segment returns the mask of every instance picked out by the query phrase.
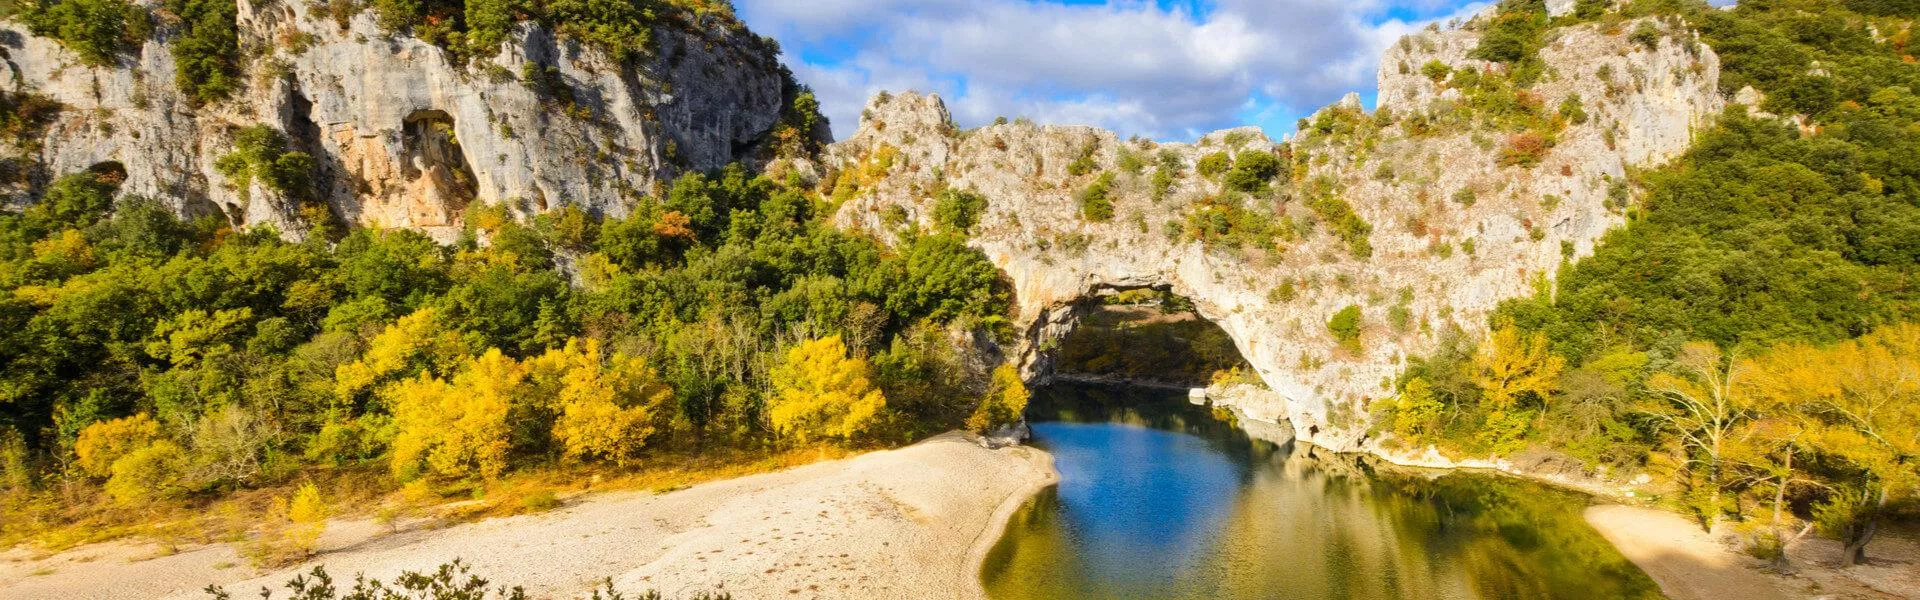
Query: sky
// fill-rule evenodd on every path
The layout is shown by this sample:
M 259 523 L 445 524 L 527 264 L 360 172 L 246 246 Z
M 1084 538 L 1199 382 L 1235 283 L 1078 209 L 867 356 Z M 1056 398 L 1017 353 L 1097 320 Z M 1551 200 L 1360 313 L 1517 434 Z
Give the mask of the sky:
M 866 100 L 881 90 L 938 92 L 962 127 L 980 126 L 1000 117 L 1027 117 L 1041 123 L 1093 125 L 1160 140 L 1190 140 L 1213 130 L 1256 124 L 1276 139 L 1293 131 L 1296 120 L 1352 91 L 1372 100 L 1378 54 L 1401 36 L 1433 21 L 1468 15 L 1486 6 L 1483 0 L 734 0 L 738 14 L 757 32 L 780 41 L 784 60 L 801 82 L 815 89 L 838 139 L 853 133 Z

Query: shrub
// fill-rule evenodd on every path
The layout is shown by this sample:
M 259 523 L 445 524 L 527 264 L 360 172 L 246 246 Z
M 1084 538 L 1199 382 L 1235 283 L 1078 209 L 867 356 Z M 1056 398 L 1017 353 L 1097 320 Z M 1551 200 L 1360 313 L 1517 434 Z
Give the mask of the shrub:
M 1477 192 L 1472 186 L 1468 186 L 1458 189 L 1451 197 L 1452 201 L 1463 206 L 1473 206 L 1477 201 Z
M 146 10 L 124 0 L 47 0 L 42 2 L 21 3 L 19 17 L 32 34 L 56 40 L 79 56 L 84 63 L 95 66 L 111 65 L 116 57 L 137 48 L 151 33 L 151 24 Z
M 1576 125 L 1585 125 L 1590 118 L 1584 107 L 1581 97 L 1577 94 L 1571 94 L 1563 100 L 1558 110 L 1560 116 L 1570 123 Z
M 1665 37 L 1665 33 L 1651 21 L 1642 21 L 1629 36 L 1630 41 L 1649 50 L 1657 50 L 1661 42 Z
M 1110 198 L 1111 187 L 1115 179 L 1113 173 L 1104 173 L 1095 181 L 1079 193 L 1078 200 L 1081 216 L 1088 221 L 1099 222 L 1105 222 L 1111 220 L 1114 214 L 1114 208 Z
M 774 393 L 767 406 L 769 420 L 777 433 L 803 444 L 816 439 L 848 440 L 864 433 L 878 421 L 888 405 L 884 393 L 874 386 L 871 368 L 866 360 L 850 357 L 842 339 L 838 335 L 804 342 L 788 350 L 783 360 L 769 374 Z
M 391 585 L 359 575 L 343 596 L 323 566 L 316 566 L 306 574 L 296 576 L 284 585 L 293 600 L 526 600 L 530 598 L 521 587 L 491 587 L 491 581 L 470 573 L 470 568 L 457 558 L 429 573 L 406 571 L 393 579 Z M 609 578 L 593 589 L 590 597 L 594 600 L 621 600 L 627 596 L 615 591 Z M 231 600 L 231 594 L 219 586 L 209 585 L 203 590 L 214 600 Z M 731 600 L 731 594 L 700 592 L 684 600 Z M 667 600 L 660 593 L 652 591 L 635 596 L 636 600 Z M 261 600 L 272 600 L 272 591 L 262 588 Z
M 189 467 L 189 457 L 184 449 L 169 441 L 161 440 L 137 449 L 121 457 L 112 464 L 112 474 L 104 488 L 115 500 L 125 504 L 132 504 L 175 497 L 184 491 L 181 485 Z
M 1451 76 L 1453 72 L 1452 68 L 1447 64 L 1436 59 L 1428 62 L 1423 65 L 1421 69 L 1421 73 L 1436 84 L 1443 82 Z
M 1550 142 L 1542 135 L 1532 132 L 1523 132 L 1509 137 L 1500 153 L 1497 161 L 1500 166 L 1516 166 L 1524 168 L 1532 168 L 1539 165 L 1551 148 Z
M 1230 156 L 1226 151 L 1219 151 L 1207 155 L 1201 158 L 1196 166 L 1197 171 L 1205 178 L 1211 179 L 1230 168 L 1232 163 Z
M 1171 191 L 1175 182 L 1176 171 L 1163 165 L 1155 170 L 1150 182 L 1150 199 L 1156 203 L 1163 201 Z
M 1280 173 L 1280 161 L 1270 152 L 1242 152 L 1225 178 L 1225 184 L 1230 189 L 1252 194 L 1265 194 L 1269 189 L 1269 182 Z
M 968 232 L 979 222 L 987 207 L 987 201 L 985 197 L 975 192 L 948 188 L 941 192 L 935 206 L 934 217 L 937 224 L 943 227 L 964 233 Z
M 1337 312 L 1330 318 L 1327 324 L 1328 330 L 1342 346 L 1357 350 L 1362 330 L 1361 320 L 1362 314 L 1360 307 L 1356 305 L 1350 305 Z
M 182 92 L 196 103 L 207 103 L 224 99 L 240 84 L 238 64 L 241 56 L 236 26 L 237 4 L 235 0 L 167 0 L 166 7 L 180 19 L 180 33 L 171 39 L 170 50 L 175 58 L 178 83 Z
M 968 428 L 978 433 L 985 433 L 999 428 L 1017 423 L 1021 420 L 1030 395 L 1016 368 L 1011 364 L 1002 364 L 992 372 L 989 390 L 967 422 Z
M 159 439 L 159 423 L 143 413 L 135 416 L 93 423 L 81 430 L 74 447 L 77 458 L 76 464 L 87 474 L 97 477 L 112 476 L 114 463 L 123 457 L 152 444 Z
M 296 200 L 309 200 L 315 196 L 311 178 L 316 162 L 308 153 L 289 150 L 287 140 L 283 134 L 267 125 L 255 125 L 240 129 L 234 136 L 234 151 L 221 156 L 215 163 L 216 170 L 226 177 L 230 186 L 244 193 L 256 178 L 267 188 Z
M 329 510 L 316 485 L 311 482 L 305 482 L 299 487 L 290 504 L 288 515 L 290 521 L 305 530 L 295 532 L 290 539 L 299 547 L 312 550 L 324 529 Z
M 1545 36 L 1548 26 L 1548 15 L 1544 0 L 1503 0 L 1494 13 L 1476 48 L 1469 53 L 1468 57 L 1506 64 L 1512 69 L 1514 81 L 1524 87 L 1530 85 L 1545 69 L 1538 56 L 1538 51 L 1545 43 Z
M 1338 196 L 1326 195 L 1309 201 L 1308 205 L 1333 231 L 1340 239 L 1348 245 L 1349 254 L 1356 259 L 1363 259 L 1371 256 L 1370 234 L 1371 226 L 1352 209 L 1351 205 Z

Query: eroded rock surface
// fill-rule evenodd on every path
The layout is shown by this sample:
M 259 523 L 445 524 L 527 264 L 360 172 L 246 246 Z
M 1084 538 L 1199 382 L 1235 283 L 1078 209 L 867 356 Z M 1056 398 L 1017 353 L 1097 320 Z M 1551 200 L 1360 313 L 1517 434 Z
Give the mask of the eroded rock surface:
M 711 18 L 656 26 L 652 52 L 624 63 L 532 23 L 521 24 L 497 53 L 461 64 L 444 50 L 417 38 L 383 33 L 366 10 L 342 24 L 327 13 L 324 3 L 239 1 L 238 24 L 242 48 L 262 53 L 247 62 L 246 87 L 227 100 L 196 107 L 179 89 L 165 25 L 142 49 L 111 67 L 89 67 L 55 41 L 31 35 L 18 23 L 0 23 L 8 91 L 48 95 L 65 106 L 41 143 L 41 180 L 113 161 L 122 164 L 128 176 L 122 191 L 161 199 L 182 214 L 222 214 L 235 224 L 270 224 L 295 237 L 308 228 L 295 203 L 257 185 L 239 190 L 213 168 L 239 128 L 264 122 L 288 134 L 294 147 L 318 158 L 318 199 L 351 225 L 419 228 L 444 239 L 454 234 L 469 203 L 506 203 L 522 217 L 570 203 L 605 215 L 624 215 L 638 197 L 679 172 L 712 169 L 753 156 L 781 114 L 790 81 L 770 45 L 743 29 Z
M 1556 145 L 1535 166 L 1501 166 L 1499 156 L 1510 134 L 1484 125 L 1415 128 L 1413 115 L 1446 115 L 1468 100 L 1456 88 L 1434 81 L 1422 69 L 1431 62 L 1503 76 L 1498 66 L 1466 58 L 1479 36 L 1472 30 L 1429 30 L 1409 37 L 1386 52 L 1380 72 L 1381 106 L 1392 118 L 1366 114 L 1357 96 L 1323 110 L 1339 122 L 1388 122 L 1347 131 L 1307 131 L 1276 145 L 1255 128 L 1215 132 L 1192 144 L 1126 140 L 1101 129 L 1012 122 L 960 132 L 939 97 L 914 94 L 883 95 L 870 102 L 857 133 L 829 148 L 825 167 L 842 204 L 836 217 L 841 226 L 889 235 L 901 218 L 932 228 L 937 191 L 951 186 L 986 196 L 989 209 L 970 240 L 1011 277 L 1022 334 L 1014 352 L 1031 378 L 1048 377 L 1051 351 L 1082 313 L 1074 305 L 1106 289 L 1167 288 L 1194 300 L 1201 315 L 1221 326 L 1284 404 L 1244 410 L 1290 422 L 1298 438 L 1340 451 L 1367 446 L 1367 402 L 1392 395 L 1391 382 L 1410 355 L 1427 352 L 1452 327 L 1479 334 L 1496 304 L 1549 282 L 1563 260 L 1589 254 L 1601 234 L 1622 223 L 1626 171 L 1656 165 L 1686 150 L 1695 132 L 1722 110 L 1716 54 L 1680 30 L 1653 48 L 1628 41 L 1629 24 L 1609 31 L 1596 24 L 1560 29 L 1542 55 L 1550 70 L 1533 91 L 1550 112 L 1576 93 L 1587 118 L 1558 132 Z M 1285 165 L 1274 193 L 1243 199 L 1253 211 L 1296 232 L 1275 251 L 1195 241 L 1187 216 L 1200 204 L 1223 199 L 1223 183 L 1195 172 L 1203 156 L 1220 153 L 1274 152 Z M 1311 200 L 1328 193 L 1341 197 L 1370 227 L 1370 253 L 1362 257 L 1308 206 Z M 1105 173 L 1112 173 L 1113 219 L 1094 223 L 1082 216 L 1075 197 Z M 1349 305 L 1361 307 L 1363 331 L 1357 347 L 1338 344 L 1326 325 L 1331 316 Z M 1151 176 L 1163 154 L 1184 172 L 1156 202 Z M 1122 168 L 1125 154 L 1146 163 L 1139 171 Z M 1093 169 L 1071 167 L 1083 155 L 1091 157 Z

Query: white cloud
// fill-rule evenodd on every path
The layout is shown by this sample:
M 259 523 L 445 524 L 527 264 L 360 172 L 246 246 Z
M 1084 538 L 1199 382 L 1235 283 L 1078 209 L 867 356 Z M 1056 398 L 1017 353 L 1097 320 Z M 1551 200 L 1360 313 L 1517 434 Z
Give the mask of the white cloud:
M 1128 134 L 1188 138 L 1212 129 L 1237 125 L 1241 114 L 1272 118 L 1329 103 L 1349 91 L 1371 91 L 1378 54 L 1400 35 L 1421 25 L 1383 18 L 1392 8 L 1430 15 L 1458 4 L 1459 0 L 1217 0 L 1199 14 L 1183 8 L 1163 9 L 1151 1 L 1121 0 L 1105 5 L 1072 5 L 1026 0 L 737 0 L 742 16 L 758 31 L 781 39 L 799 79 L 815 88 L 839 136 L 852 132 L 866 99 L 878 91 L 911 89 L 941 93 L 963 126 L 979 125 L 999 116 L 1029 116 L 1041 122 L 1095 124 Z

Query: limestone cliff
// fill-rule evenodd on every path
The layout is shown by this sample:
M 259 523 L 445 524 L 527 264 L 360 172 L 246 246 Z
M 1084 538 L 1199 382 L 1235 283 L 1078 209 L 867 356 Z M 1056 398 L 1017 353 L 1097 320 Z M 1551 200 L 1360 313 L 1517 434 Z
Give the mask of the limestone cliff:
M 1289 423 L 1300 438 L 1341 451 L 1367 446 L 1367 402 L 1393 395 L 1390 383 L 1410 355 L 1428 352 L 1449 327 L 1483 333 L 1488 314 L 1501 300 L 1533 292 L 1566 260 L 1590 253 L 1601 234 L 1622 223 L 1627 172 L 1672 158 L 1689 146 L 1693 133 L 1721 110 L 1717 56 L 1686 31 L 1675 30 L 1657 45 L 1636 44 L 1623 35 L 1636 23 L 1609 30 L 1593 24 L 1558 29 L 1542 54 L 1548 73 L 1520 102 L 1544 102 L 1548 113 L 1572 96 L 1584 117 L 1559 117 L 1551 149 L 1531 160 L 1502 160 L 1512 133 L 1460 115 L 1476 110 L 1453 82 L 1424 68 L 1436 61 L 1454 70 L 1502 76 L 1499 66 L 1466 58 L 1480 36 L 1473 28 L 1431 29 L 1408 37 L 1387 51 L 1379 75 L 1381 111 L 1368 115 L 1356 95 L 1314 117 L 1312 126 L 1278 145 L 1252 129 L 1215 132 L 1191 144 L 1124 140 L 1105 130 L 1015 122 L 957 131 L 939 97 L 911 94 L 883 95 L 870 102 L 858 131 L 826 152 L 827 184 L 843 202 L 836 217 L 842 226 L 887 234 L 904 217 L 931 227 L 936 191 L 948 187 L 976 191 L 988 199 L 988 211 L 970 239 L 1012 278 L 1022 336 L 1014 351 L 1031 377 L 1048 377 L 1050 350 L 1075 323 L 1085 299 L 1111 289 L 1164 287 L 1194 300 L 1201 315 L 1221 325 L 1276 394 L 1237 408 L 1248 417 Z M 1193 213 L 1203 206 L 1237 202 L 1284 230 L 1277 248 L 1243 247 L 1195 239 Z M 1236 199 L 1219 180 L 1196 172 L 1204 155 L 1274 153 L 1287 166 L 1274 192 Z M 1340 197 L 1370 229 L 1362 244 L 1339 235 L 1314 203 Z M 1109 173 L 1115 218 L 1099 223 L 1082 217 L 1075 196 Z M 1357 345 L 1337 343 L 1327 325 L 1330 316 L 1350 305 L 1361 307 L 1363 330 Z M 1152 175 L 1162 159 L 1181 168 L 1166 193 L 1156 195 Z
M 128 175 L 122 191 L 161 199 L 183 214 L 221 214 L 237 225 L 271 224 L 296 237 L 307 229 L 295 203 L 259 186 L 240 190 L 213 168 L 239 128 L 264 122 L 288 134 L 295 148 L 317 157 L 318 199 L 349 224 L 418 228 L 445 239 L 458 229 L 463 210 L 472 202 L 506 203 L 521 216 L 571 203 L 602 214 L 623 215 L 635 199 L 681 171 L 713 169 L 755 155 L 780 116 L 792 82 L 769 44 L 731 21 L 685 15 L 654 27 L 652 50 L 625 62 L 533 23 L 522 23 L 496 54 L 463 61 L 418 38 L 382 32 L 369 10 L 355 15 L 331 15 L 327 3 L 302 0 L 239 0 L 237 26 L 246 63 L 244 88 L 228 100 L 197 106 L 180 91 L 165 17 L 151 40 L 112 67 L 89 67 L 54 40 L 33 36 L 17 23 L 0 23 L 8 91 L 47 95 L 64 106 L 39 143 L 36 182 L 105 163 L 115 163 Z M 16 202 L 34 195 L 32 187 L 13 190 Z

